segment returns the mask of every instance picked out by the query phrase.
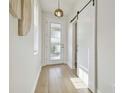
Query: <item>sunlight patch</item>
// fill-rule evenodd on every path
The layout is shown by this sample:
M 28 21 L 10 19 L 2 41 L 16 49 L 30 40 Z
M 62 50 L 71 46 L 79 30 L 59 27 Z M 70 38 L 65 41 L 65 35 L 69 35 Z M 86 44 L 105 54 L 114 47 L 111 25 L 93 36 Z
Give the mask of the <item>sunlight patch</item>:
M 70 79 L 72 83 L 76 89 L 80 89 L 87 88 L 87 87 L 83 82 L 83 80 L 82 82 L 80 78 L 70 78 Z

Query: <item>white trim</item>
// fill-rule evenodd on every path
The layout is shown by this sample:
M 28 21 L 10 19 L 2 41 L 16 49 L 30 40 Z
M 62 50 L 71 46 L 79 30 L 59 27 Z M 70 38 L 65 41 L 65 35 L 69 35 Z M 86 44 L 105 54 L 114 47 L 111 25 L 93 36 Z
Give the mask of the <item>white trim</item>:
M 81 68 L 87 73 L 88 73 L 88 69 L 81 65 L 79 65 L 77 66 Z
M 34 55 L 38 55 L 38 50 L 34 50 Z
M 103 93 L 98 89 L 97 89 L 97 93 Z
M 62 63 L 57 63 L 45 64 L 42 66 L 47 66 L 54 65 L 65 64 L 67 63 L 60 62 Z
M 71 69 L 74 69 L 72 66 L 71 62 L 67 61 L 66 65 L 67 64 Z
M 84 70 L 84 67 L 83 66 L 79 66 L 78 64 L 77 73 L 78 77 L 85 83 L 88 88 L 88 78 L 89 80 L 88 76 L 88 72 Z
M 40 68 L 37 74 L 36 81 L 35 79 L 34 86 L 32 92 L 33 93 L 35 93 L 35 91 L 38 81 L 40 75 L 41 69 L 42 71 L 42 66 L 40 66 Z

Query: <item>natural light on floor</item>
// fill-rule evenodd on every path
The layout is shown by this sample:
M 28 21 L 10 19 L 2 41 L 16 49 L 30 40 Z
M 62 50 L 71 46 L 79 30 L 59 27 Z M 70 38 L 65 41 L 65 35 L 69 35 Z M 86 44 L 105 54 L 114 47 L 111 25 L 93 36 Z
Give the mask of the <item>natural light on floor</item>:
M 78 78 L 70 78 L 71 81 L 75 88 L 78 89 L 87 88 L 87 87 L 83 82 L 82 80 L 81 82 L 81 79 L 77 77 Z

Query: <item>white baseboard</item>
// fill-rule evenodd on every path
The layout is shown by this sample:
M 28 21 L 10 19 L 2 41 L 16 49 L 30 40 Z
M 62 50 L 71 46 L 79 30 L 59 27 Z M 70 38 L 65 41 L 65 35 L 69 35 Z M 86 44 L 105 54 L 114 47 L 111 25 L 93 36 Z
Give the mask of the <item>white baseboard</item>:
M 80 67 L 80 68 L 84 70 L 82 71 L 86 71 L 84 72 L 88 73 L 88 69 L 83 66 L 79 64 L 78 67 Z
M 72 69 L 73 69 L 72 64 L 69 62 L 65 63 Z
M 97 93 L 103 93 L 98 89 L 97 89 Z
M 49 64 L 51 63 L 47 64 L 41 65 L 44 66 L 55 65 L 63 64 L 67 64 L 65 62 L 62 62 L 58 63 L 53 63 Z
M 33 93 L 35 93 L 35 91 L 38 81 L 40 75 L 41 69 L 42 71 L 42 66 L 40 66 L 40 68 L 37 74 L 37 75 L 34 85 L 32 92 Z

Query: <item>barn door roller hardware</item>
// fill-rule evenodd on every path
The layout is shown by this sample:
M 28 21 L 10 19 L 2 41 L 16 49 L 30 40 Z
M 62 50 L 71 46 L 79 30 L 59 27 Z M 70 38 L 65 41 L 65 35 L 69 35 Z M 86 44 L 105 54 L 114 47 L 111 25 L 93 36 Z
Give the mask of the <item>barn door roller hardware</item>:
M 94 7 L 95 3 L 95 0 L 91 0 L 79 11 L 77 11 L 77 13 L 74 17 L 70 22 L 71 23 L 77 18 L 78 20 L 78 16 L 88 5 L 92 2 Z

